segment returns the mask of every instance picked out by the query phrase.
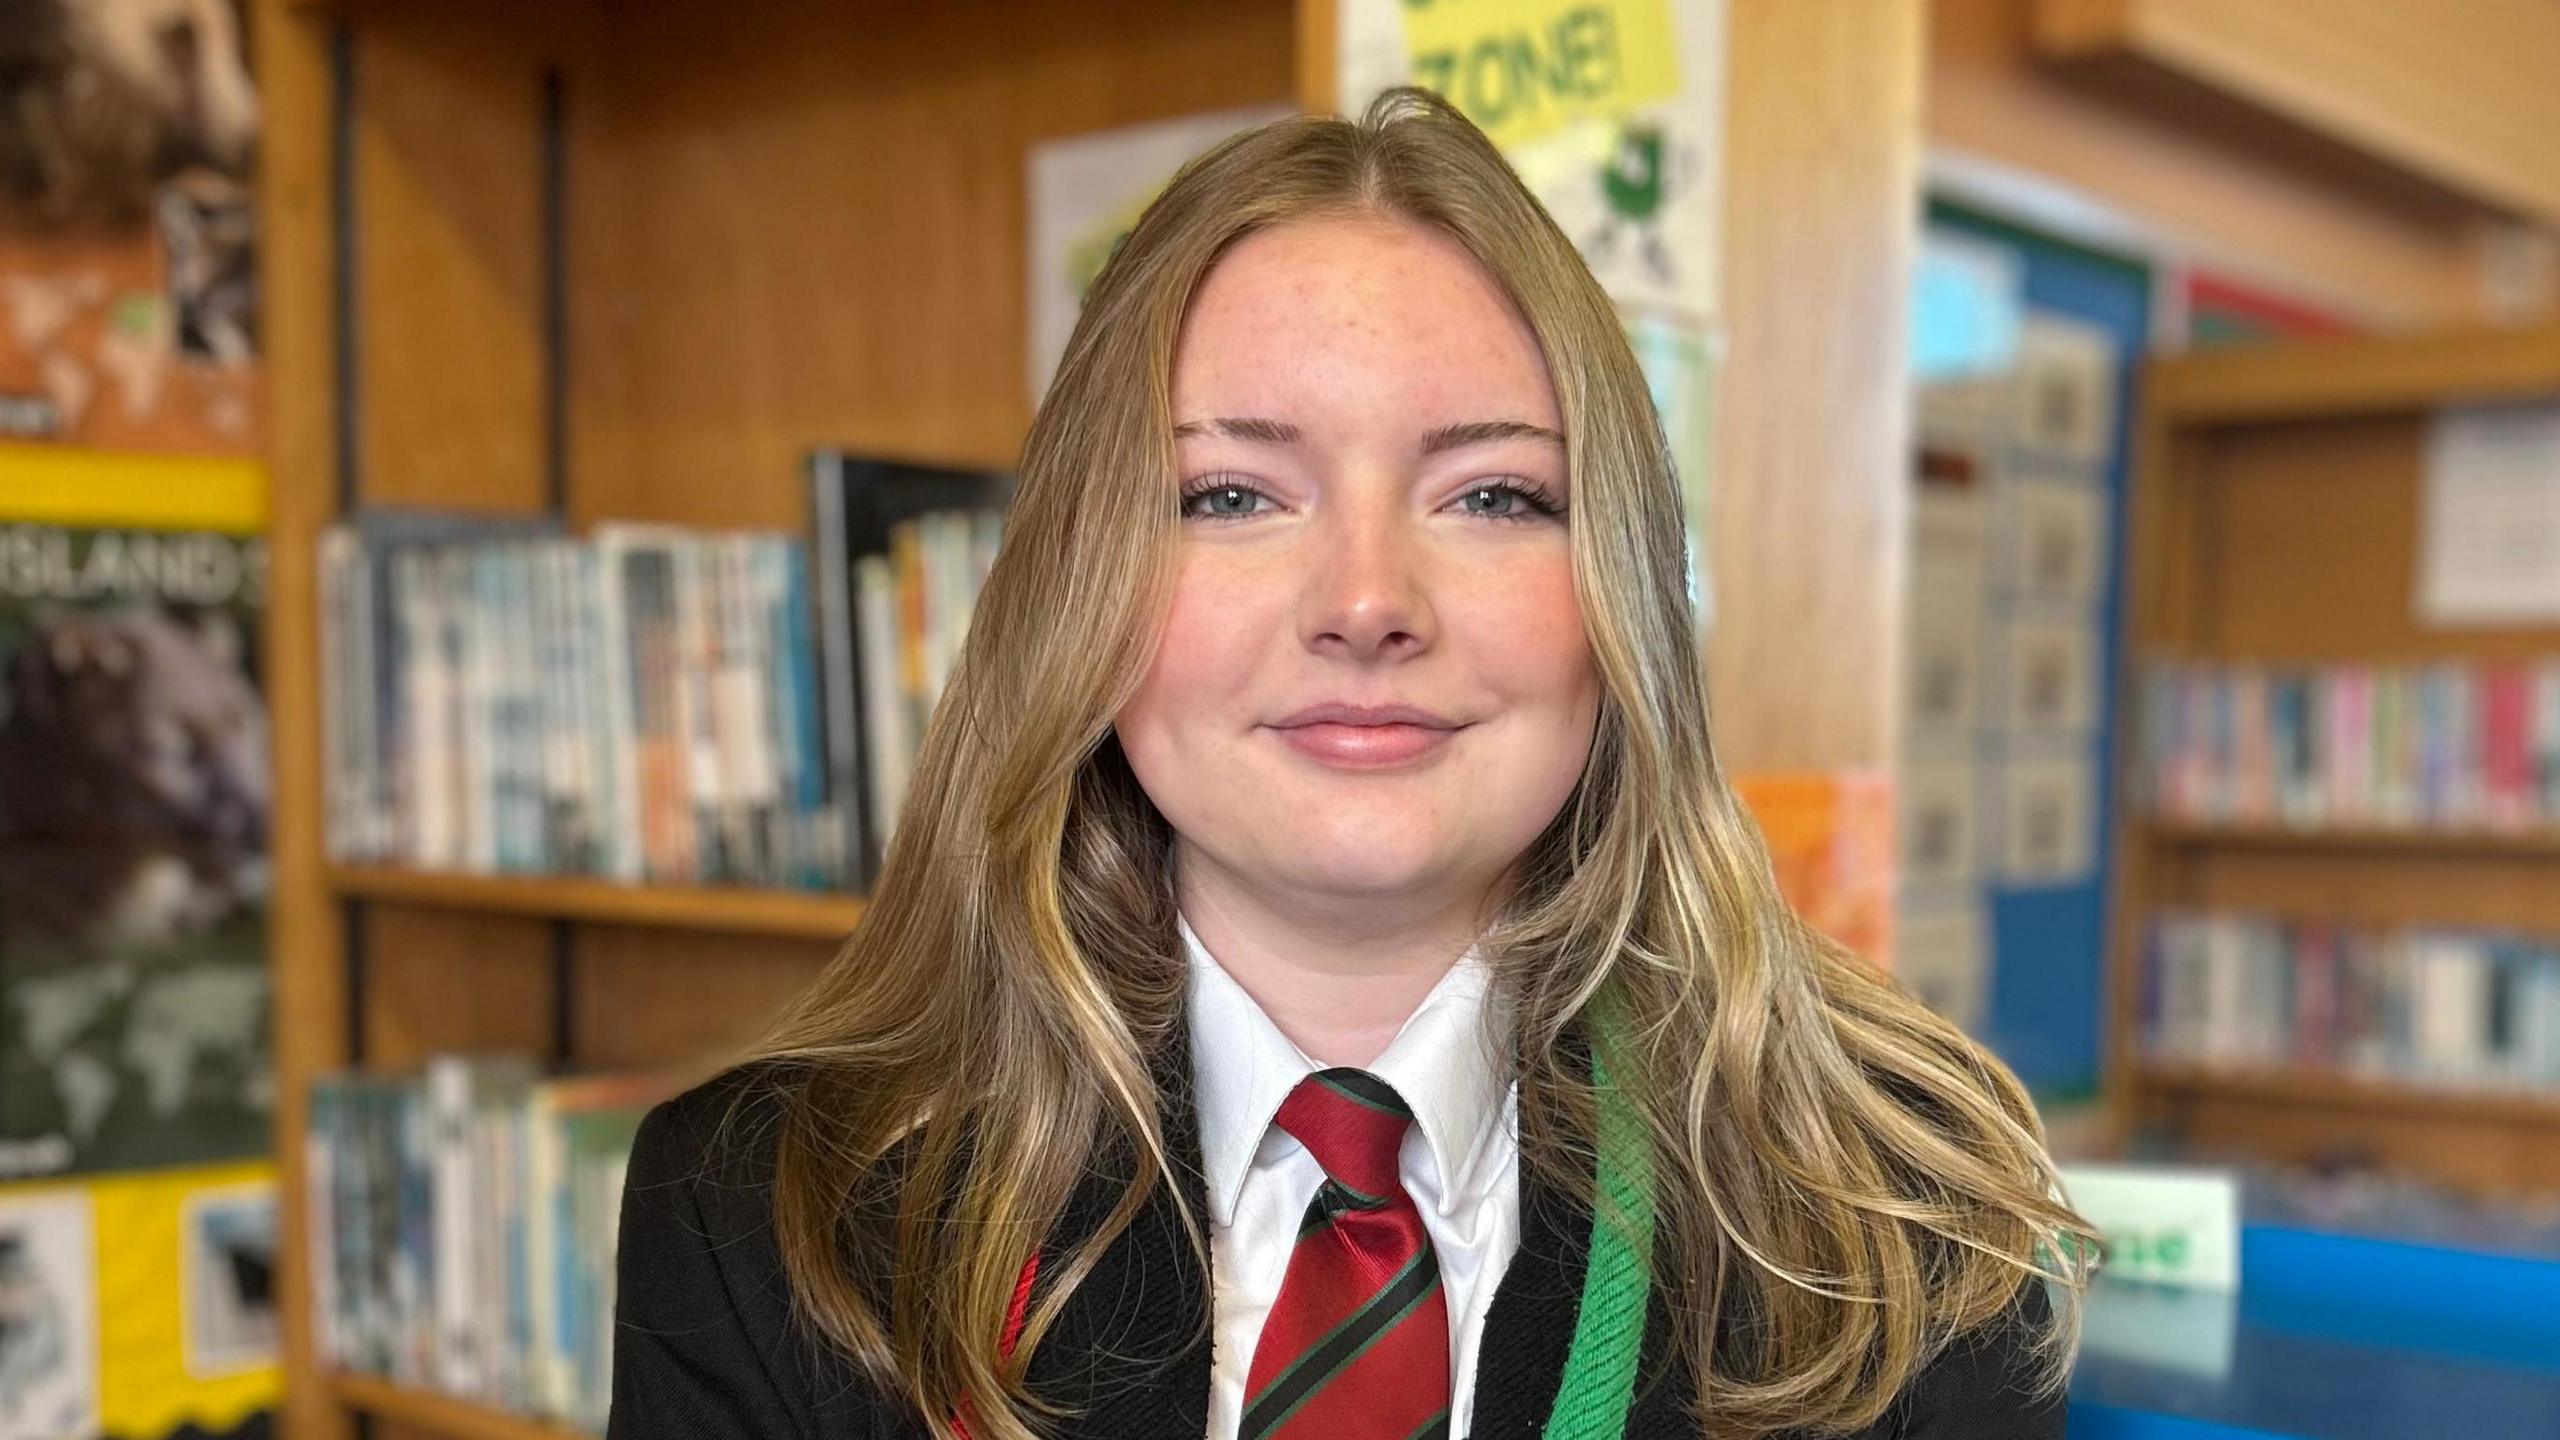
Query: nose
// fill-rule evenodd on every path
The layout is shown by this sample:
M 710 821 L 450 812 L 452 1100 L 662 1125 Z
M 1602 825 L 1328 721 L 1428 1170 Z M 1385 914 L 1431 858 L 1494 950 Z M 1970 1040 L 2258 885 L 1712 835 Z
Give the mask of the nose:
M 1342 498 L 1326 507 L 1309 537 L 1302 601 L 1302 637 L 1311 650 L 1336 652 L 1353 659 L 1391 658 L 1428 648 L 1436 628 L 1430 599 L 1423 519 L 1410 511 L 1399 484 L 1338 483 L 1326 493 Z

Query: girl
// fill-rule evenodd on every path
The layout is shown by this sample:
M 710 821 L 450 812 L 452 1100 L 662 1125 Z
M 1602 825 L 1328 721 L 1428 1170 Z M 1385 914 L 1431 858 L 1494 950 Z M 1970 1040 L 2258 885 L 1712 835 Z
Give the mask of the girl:
M 1964 1035 L 1790 915 L 1713 755 L 1695 649 L 1678 493 L 1645 384 L 1606 295 L 1485 137 L 1433 95 L 1384 95 L 1359 121 L 1300 117 L 1234 136 L 1182 170 L 1098 278 L 1027 441 L 1008 527 L 859 932 L 743 1062 L 647 1116 L 631 1159 L 620 1238 L 613 1440 L 782 1436 L 1283 1440 L 1843 1434 L 1961 1440 L 2057 1436 L 2092 1234 L 2061 1202 L 2039 1121 L 2015 1077 Z

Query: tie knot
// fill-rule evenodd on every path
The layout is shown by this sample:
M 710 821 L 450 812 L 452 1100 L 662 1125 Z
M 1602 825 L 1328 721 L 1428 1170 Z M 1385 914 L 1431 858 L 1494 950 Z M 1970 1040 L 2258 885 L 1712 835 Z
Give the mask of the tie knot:
M 1274 1122 L 1305 1145 L 1335 1184 L 1351 1189 L 1362 1199 L 1378 1202 L 1402 1193 L 1398 1161 L 1403 1138 L 1413 1119 L 1412 1110 L 1393 1088 L 1373 1074 L 1357 1068 L 1337 1067 L 1312 1073 L 1299 1082 L 1279 1108 Z

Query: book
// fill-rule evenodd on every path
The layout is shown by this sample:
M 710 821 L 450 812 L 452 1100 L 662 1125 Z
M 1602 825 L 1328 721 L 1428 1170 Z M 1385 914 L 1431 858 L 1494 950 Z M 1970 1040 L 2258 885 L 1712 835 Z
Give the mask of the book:
M 968 615 L 991 563 L 1015 480 L 1007 473 L 934 466 L 822 448 L 809 455 L 811 573 L 819 663 L 818 710 L 824 742 L 826 794 L 837 812 L 848 864 L 866 890 L 875 880 L 902 797 L 904 774 L 962 644 Z
M 364 516 L 321 537 L 324 796 L 334 860 L 511 874 L 592 874 L 620 881 L 841 888 L 849 879 L 821 797 L 789 777 L 822 774 L 812 697 L 800 697 L 817 662 L 808 625 L 788 611 L 809 602 L 799 542 L 786 534 L 612 522 L 573 538 L 547 520 L 423 515 Z
M 2155 661 L 2145 682 L 2138 792 L 2160 818 L 2192 823 L 2273 824 L 2296 828 L 2423 828 L 2511 835 L 2560 831 L 2560 656 L 2525 663 L 2437 662 L 2419 666 L 2260 666 Z
M 494 1052 L 431 1055 L 416 1067 L 391 1073 L 345 1071 L 314 1078 L 303 1138 L 313 1218 L 307 1233 L 322 1353 L 332 1365 L 600 1434 L 610 1396 L 611 1333 L 619 1204 L 630 1145 L 645 1111 L 700 1077 L 692 1069 L 615 1071 L 544 1077 L 530 1055 Z
M 2375 930 L 2325 919 L 2177 907 L 2157 914 L 2144 940 L 2138 1044 L 2154 1059 L 2238 1071 L 2272 1071 L 2387 1079 L 2430 1088 L 2560 1096 L 2560 939 L 2438 925 Z

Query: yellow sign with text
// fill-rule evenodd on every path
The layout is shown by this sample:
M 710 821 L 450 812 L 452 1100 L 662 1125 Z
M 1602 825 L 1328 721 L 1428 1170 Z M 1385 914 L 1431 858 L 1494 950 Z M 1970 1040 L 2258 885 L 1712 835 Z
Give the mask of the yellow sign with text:
M 1635 107 L 1672 96 L 1680 90 L 1679 57 L 1670 0 L 1401 0 L 1410 80 L 1442 93 L 1504 149 L 1535 141 L 1585 117 L 1613 117 Z

